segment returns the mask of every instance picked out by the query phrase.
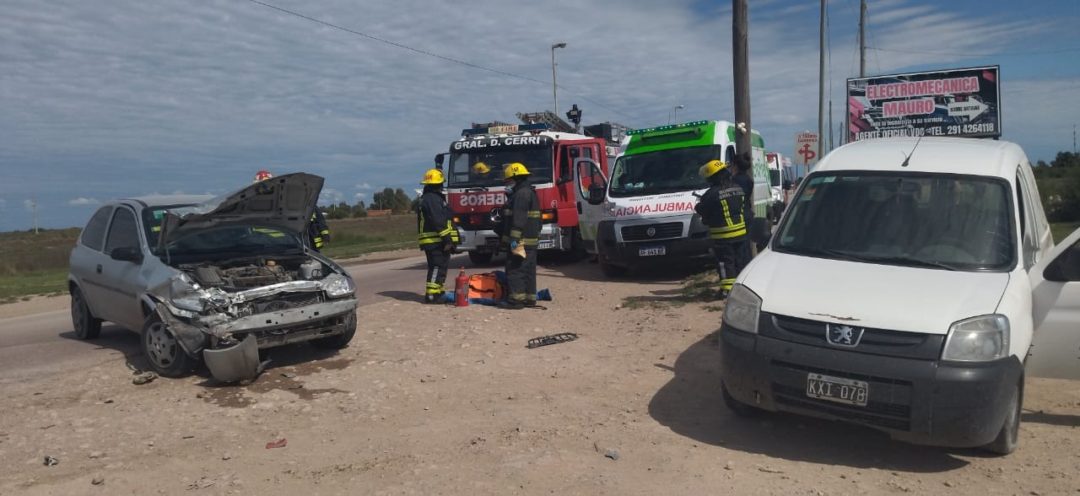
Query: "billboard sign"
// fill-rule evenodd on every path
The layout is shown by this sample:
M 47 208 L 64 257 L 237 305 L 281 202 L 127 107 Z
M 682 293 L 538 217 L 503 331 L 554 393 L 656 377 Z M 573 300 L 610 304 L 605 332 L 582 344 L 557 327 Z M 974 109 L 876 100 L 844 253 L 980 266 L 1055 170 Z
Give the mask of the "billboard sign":
M 933 136 L 995 138 L 1001 136 L 999 66 L 981 67 L 847 79 L 848 123 L 847 142 L 875 138 Z

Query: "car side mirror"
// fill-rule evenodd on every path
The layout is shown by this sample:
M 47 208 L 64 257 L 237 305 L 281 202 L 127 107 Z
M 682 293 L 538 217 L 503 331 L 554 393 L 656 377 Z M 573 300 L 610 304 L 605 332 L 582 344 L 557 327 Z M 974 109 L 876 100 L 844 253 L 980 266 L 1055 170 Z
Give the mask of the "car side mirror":
M 143 258 L 141 253 L 137 247 L 119 247 L 114 249 L 110 253 L 110 257 L 114 260 L 130 262 L 137 264 L 141 264 Z
M 749 228 L 749 238 L 756 244 L 762 246 L 766 245 L 770 240 L 772 235 L 770 225 L 767 219 L 759 217 L 755 217 L 751 222 Z
M 597 205 L 603 203 L 605 194 L 605 189 L 598 185 L 589 188 L 588 193 L 588 201 L 590 204 Z

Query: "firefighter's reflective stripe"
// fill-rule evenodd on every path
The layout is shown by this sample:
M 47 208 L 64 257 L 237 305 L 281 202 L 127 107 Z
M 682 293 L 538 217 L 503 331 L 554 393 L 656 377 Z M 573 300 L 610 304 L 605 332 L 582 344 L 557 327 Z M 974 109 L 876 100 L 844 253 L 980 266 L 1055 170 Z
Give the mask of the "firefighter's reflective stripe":
M 428 231 L 420 231 L 418 235 L 418 242 L 421 247 L 425 245 L 439 243 L 442 237 L 440 232 Z M 422 213 L 419 214 L 420 220 L 418 224 L 422 227 L 426 224 Z
M 520 241 L 526 246 L 537 246 L 538 244 L 539 239 L 537 238 L 524 238 Z
M 439 232 L 438 235 L 441 237 L 450 236 L 452 241 L 456 244 L 459 243 L 459 234 L 456 228 L 453 228 L 452 221 L 448 220 L 446 228 Z
M 527 213 L 527 217 L 530 218 L 537 218 L 537 219 L 541 218 L 541 212 L 537 210 L 529 210 Z
M 736 278 L 726 278 L 720 280 L 720 286 L 722 290 L 729 291 L 733 288 Z
M 441 284 L 430 282 L 426 282 L 425 294 L 432 295 L 436 295 L 444 293 L 444 289 Z
M 272 237 L 277 238 L 284 237 L 285 233 L 275 229 L 267 228 L 252 228 L 252 231 Z
M 741 212 L 739 222 L 735 222 L 731 215 L 731 213 L 727 200 L 720 200 L 723 212 L 723 220 L 726 226 L 718 227 L 710 227 L 709 234 L 710 239 L 727 239 L 736 238 L 747 234 L 745 223 L 741 217 Z
M 509 300 L 513 302 L 523 302 L 527 301 L 527 297 L 526 293 L 511 293 L 508 297 Z
M 511 239 L 520 239 L 522 236 L 522 230 L 518 229 L 511 229 L 510 234 L 511 235 L 509 235 Z

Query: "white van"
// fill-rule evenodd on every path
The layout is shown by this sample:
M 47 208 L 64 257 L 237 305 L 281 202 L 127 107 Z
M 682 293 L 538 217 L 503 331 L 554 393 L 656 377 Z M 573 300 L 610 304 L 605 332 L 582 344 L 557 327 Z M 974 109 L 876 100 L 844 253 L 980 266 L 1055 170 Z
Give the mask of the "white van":
M 722 392 L 726 404 L 739 415 L 759 409 L 790 412 L 866 425 L 912 443 L 957 447 L 982 447 L 1003 455 L 1015 449 L 1026 375 L 1080 379 L 1080 230 L 1055 248 L 1029 163 L 1020 147 L 1009 142 L 951 138 L 904 139 L 858 141 L 831 152 L 803 182 L 768 245 L 741 273 L 726 304 L 721 326 Z
M 709 120 L 684 123 L 630 131 L 626 144 L 611 170 L 611 175 L 605 191 L 594 193 L 582 210 L 582 232 L 587 252 L 597 254 L 603 272 L 609 276 L 619 276 L 629 268 L 648 263 L 661 263 L 697 257 L 710 258 L 708 230 L 694 210 L 698 198 L 710 185 L 697 174 L 701 166 L 713 158 L 733 162 L 736 155 L 736 126 L 730 122 Z M 754 215 L 766 218 L 770 201 L 769 179 L 765 157 L 764 141 L 758 131 L 751 131 L 751 150 Z M 578 182 L 599 185 L 602 180 Z

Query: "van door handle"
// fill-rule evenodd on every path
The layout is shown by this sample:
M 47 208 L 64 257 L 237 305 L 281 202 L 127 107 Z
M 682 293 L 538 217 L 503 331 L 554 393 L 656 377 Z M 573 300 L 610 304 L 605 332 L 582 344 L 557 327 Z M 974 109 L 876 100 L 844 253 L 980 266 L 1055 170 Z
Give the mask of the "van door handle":
M 582 211 L 582 206 L 580 201 L 578 201 L 577 203 L 576 201 L 577 210 L 580 216 L 583 212 Z
M 98 274 L 102 274 L 103 268 L 104 267 L 100 264 L 97 264 L 96 267 L 96 273 Z

